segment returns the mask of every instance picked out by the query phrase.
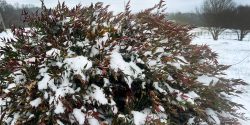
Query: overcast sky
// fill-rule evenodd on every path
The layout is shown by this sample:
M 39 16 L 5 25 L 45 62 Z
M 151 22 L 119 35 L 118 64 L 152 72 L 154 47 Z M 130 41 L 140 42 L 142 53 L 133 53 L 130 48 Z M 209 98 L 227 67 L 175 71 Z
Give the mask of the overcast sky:
M 195 8 L 199 7 L 204 0 L 166 0 L 167 6 L 167 12 L 194 12 L 195 10 Z M 120 11 L 124 10 L 124 3 L 129 0 L 59 0 L 60 1 L 66 1 L 66 4 L 72 7 L 80 3 L 84 5 L 87 5 L 91 3 L 92 2 L 94 3 L 99 1 L 111 5 L 110 9 L 114 11 L 120 12 Z M 132 10 L 136 12 L 146 8 L 151 7 L 155 4 L 159 2 L 159 0 L 131 0 L 131 6 Z M 22 4 L 32 4 L 36 6 L 40 6 L 40 0 L 5 0 L 9 3 L 13 4 L 17 3 Z M 44 0 L 46 5 L 49 7 L 54 7 L 58 2 L 58 0 L 49 0 Z M 234 1 L 238 4 L 246 4 L 250 5 L 250 0 L 236 0 Z

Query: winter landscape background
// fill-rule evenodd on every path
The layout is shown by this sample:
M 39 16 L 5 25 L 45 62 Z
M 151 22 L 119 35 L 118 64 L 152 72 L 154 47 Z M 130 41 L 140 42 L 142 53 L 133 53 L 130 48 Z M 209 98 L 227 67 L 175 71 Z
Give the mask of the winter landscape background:
M 242 41 L 238 41 L 234 38 L 238 37 L 232 31 L 228 30 L 231 34 L 226 34 L 226 33 L 221 35 L 219 40 L 218 41 L 214 41 L 211 36 L 211 35 L 207 33 L 207 31 L 202 28 L 193 29 L 190 33 L 196 34 L 196 36 L 193 40 L 192 44 L 205 44 L 209 45 L 212 49 L 214 51 L 219 54 L 218 55 L 218 61 L 222 64 L 228 65 L 232 65 L 226 72 L 227 75 L 224 77 L 231 78 L 237 78 L 242 79 L 248 83 L 250 83 L 250 43 L 249 38 L 250 40 L 250 35 L 246 36 L 246 38 Z M 239 86 L 238 89 L 244 91 L 244 93 L 238 95 L 239 97 L 232 96 L 232 100 L 239 103 L 243 104 L 246 109 L 239 109 L 239 113 L 241 112 L 246 114 L 247 117 L 250 117 L 250 87 L 249 85 L 245 87 Z M 247 121 L 241 121 L 243 125 L 248 125 L 250 122 L 249 120 Z

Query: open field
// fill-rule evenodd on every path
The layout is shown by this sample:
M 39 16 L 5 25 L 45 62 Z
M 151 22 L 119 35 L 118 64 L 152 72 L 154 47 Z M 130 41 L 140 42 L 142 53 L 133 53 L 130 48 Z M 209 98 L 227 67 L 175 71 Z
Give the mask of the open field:
M 195 29 L 195 30 L 190 32 L 195 33 L 197 34 L 202 31 L 203 35 L 196 36 L 191 43 L 196 44 L 205 44 L 209 45 L 212 49 L 214 51 L 219 54 L 218 55 L 218 59 L 219 63 L 227 65 L 232 65 L 225 73 L 228 75 L 224 77 L 230 78 L 234 78 L 238 79 L 239 78 L 250 84 L 250 42 L 248 37 L 250 37 L 249 35 L 242 41 L 233 40 L 237 38 L 236 33 L 233 37 L 231 33 L 230 36 L 226 36 L 230 34 L 228 34 L 224 33 L 220 38 L 218 41 L 214 41 L 209 34 L 204 34 L 206 31 L 198 29 L 199 30 Z M 238 90 L 239 89 L 244 91 L 244 93 L 237 96 L 240 96 L 238 97 L 233 96 L 232 99 L 234 102 L 240 103 L 244 105 L 246 109 L 239 109 L 239 112 L 245 113 L 245 116 L 250 117 L 250 85 L 246 86 L 247 87 L 238 86 Z M 242 121 L 240 122 L 244 125 L 248 125 L 250 124 L 250 120 L 246 121 Z

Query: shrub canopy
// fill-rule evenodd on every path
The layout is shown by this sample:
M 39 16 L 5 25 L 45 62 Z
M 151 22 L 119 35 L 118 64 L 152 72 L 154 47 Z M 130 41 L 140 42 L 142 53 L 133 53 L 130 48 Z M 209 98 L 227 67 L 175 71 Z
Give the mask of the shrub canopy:
M 162 9 L 164 3 L 163 1 L 151 8 L 131 15 L 128 4 L 124 12 L 115 15 L 108 10 L 108 6 L 98 3 L 85 7 L 79 5 L 70 9 L 63 3 L 52 9 L 47 9 L 43 4 L 41 12 L 30 14 L 23 12 L 24 21 L 28 23 L 30 28 L 12 28 L 15 38 L 11 40 L 6 40 L 6 45 L 0 49 L 2 56 L 0 63 L 0 87 L 1 101 L 8 104 L 2 107 L 1 118 L 0 122 L 8 124 L 93 124 L 125 124 L 166 124 L 207 123 L 221 123 L 226 119 L 230 119 L 237 115 L 232 107 L 238 105 L 228 100 L 225 95 L 234 92 L 233 85 L 244 83 L 240 80 L 230 80 L 222 78 L 223 72 L 229 66 L 219 65 L 216 59 L 217 55 L 206 45 L 199 46 L 190 44 L 192 36 L 188 33 L 189 28 L 177 25 L 167 20 Z M 233 117 L 225 117 L 222 113 L 228 113 Z

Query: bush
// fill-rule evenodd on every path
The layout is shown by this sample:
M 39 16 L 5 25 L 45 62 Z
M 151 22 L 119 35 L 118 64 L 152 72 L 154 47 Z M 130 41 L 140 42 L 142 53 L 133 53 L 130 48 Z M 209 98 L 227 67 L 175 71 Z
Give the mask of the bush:
M 163 11 L 164 2 L 162 1 L 154 7 L 136 14 L 131 14 L 128 3 L 125 12 L 115 15 L 108 11 L 108 7 L 100 3 L 87 7 L 77 6 L 70 10 L 65 4 L 59 4 L 53 9 L 48 9 L 43 5 L 40 13 L 28 14 L 24 12 L 24 21 L 28 23 L 30 28 L 12 28 L 15 38 L 7 41 L 5 46 L 0 51 L 2 55 L 0 77 L 1 82 L 0 91 L 2 103 L 7 103 L 1 113 L 1 123 L 10 124 L 89 124 L 94 125 L 99 124 L 138 124 L 171 124 L 202 123 L 216 124 L 222 123 L 226 112 L 233 117 L 227 118 L 232 120 L 235 116 L 239 117 L 232 108 L 239 105 L 228 100 L 224 95 L 234 93 L 233 85 L 244 83 L 239 80 L 222 79 L 223 71 L 229 66 L 219 65 L 216 60 L 217 55 L 206 45 L 201 46 L 190 44 L 192 35 L 188 34 L 189 29 L 175 24 L 166 20 Z

